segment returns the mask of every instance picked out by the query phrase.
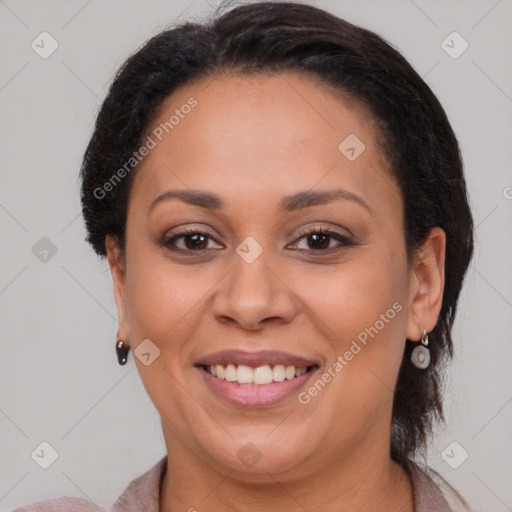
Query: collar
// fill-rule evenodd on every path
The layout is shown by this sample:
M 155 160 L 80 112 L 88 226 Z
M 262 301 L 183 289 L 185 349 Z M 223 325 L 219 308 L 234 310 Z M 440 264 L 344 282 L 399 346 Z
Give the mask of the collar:
M 142 511 L 149 512 L 159 512 L 160 487 L 167 467 L 167 455 L 159 460 L 151 469 L 131 482 L 112 507 L 111 512 L 138 512 Z M 427 473 L 414 462 L 410 462 L 404 466 L 411 479 L 413 488 L 414 506 L 415 512 L 453 512 L 440 489 Z

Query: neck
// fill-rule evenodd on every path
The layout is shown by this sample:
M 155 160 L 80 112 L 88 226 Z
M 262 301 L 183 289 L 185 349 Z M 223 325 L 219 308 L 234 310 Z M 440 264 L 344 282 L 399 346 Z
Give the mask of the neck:
M 324 466 L 315 473 L 309 472 L 298 478 L 290 478 L 285 475 L 261 475 L 253 482 L 249 482 L 246 477 L 228 469 L 223 470 L 210 467 L 190 453 L 185 457 L 177 456 L 180 450 L 177 445 L 167 452 L 174 455 L 167 460 L 167 468 L 161 486 L 159 512 L 216 510 L 224 512 L 238 512 L 243 510 L 292 512 L 310 510 L 321 512 L 331 512 L 334 507 L 337 512 L 364 512 L 382 510 L 384 503 L 386 509 L 404 512 L 414 512 L 413 494 L 411 482 L 407 473 L 401 466 L 390 459 L 388 453 L 377 457 L 375 452 L 356 460 L 352 457 Z

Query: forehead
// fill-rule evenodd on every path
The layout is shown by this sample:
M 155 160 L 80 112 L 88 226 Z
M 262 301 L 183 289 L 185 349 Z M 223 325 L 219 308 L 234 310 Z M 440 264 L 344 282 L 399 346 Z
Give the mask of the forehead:
M 386 198 L 384 187 L 389 187 L 387 193 L 396 195 L 397 190 L 387 171 L 387 165 L 377 142 L 377 135 L 373 119 L 365 110 L 318 79 L 295 73 L 286 73 L 246 76 L 225 73 L 202 79 L 178 89 L 164 102 L 147 132 L 155 144 L 138 167 L 134 188 L 148 200 L 169 188 L 210 189 L 234 201 L 245 203 L 263 194 L 267 200 L 307 189 L 340 186 L 361 194 L 372 204 Z

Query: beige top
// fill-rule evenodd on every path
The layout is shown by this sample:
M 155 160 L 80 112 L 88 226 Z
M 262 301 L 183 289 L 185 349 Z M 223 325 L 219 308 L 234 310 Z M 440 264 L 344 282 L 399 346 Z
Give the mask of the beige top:
M 159 491 L 161 482 L 166 469 L 167 456 L 164 456 L 148 471 L 131 482 L 110 509 L 102 509 L 84 498 L 64 497 L 42 501 L 16 508 L 11 512 L 51 512 L 55 511 L 72 512 L 159 512 Z M 413 489 L 415 512 L 464 512 L 469 510 L 444 481 L 440 479 L 437 485 L 431 477 L 417 465 L 411 464 L 410 472 Z

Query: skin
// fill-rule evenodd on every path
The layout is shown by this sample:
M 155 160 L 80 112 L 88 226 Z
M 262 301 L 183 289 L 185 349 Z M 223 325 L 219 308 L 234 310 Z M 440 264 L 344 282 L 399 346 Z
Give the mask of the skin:
M 423 328 L 430 332 L 436 324 L 441 307 L 444 283 L 445 232 L 439 228 L 433 229 L 415 260 L 408 266 L 404 237 L 401 193 L 388 172 L 372 119 L 364 110 L 318 80 L 291 72 L 265 76 L 221 75 L 183 86 L 167 99 L 149 131 L 165 121 L 193 95 L 199 104 L 140 162 L 129 200 L 125 252 L 120 251 L 115 239 L 108 235 L 106 242 L 119 320 L 119 336 L 134 349 L 146 338 L 160 349 L 160 356 L 148 367 L 133 357 L 145 387 L 160 416 L 169 460 L 161 490 L 160 511 L 178 510 L 265 511 L 356 511 L 383 510 L 413 512 L 412 485 L 403 469 L 389 458 L 392 397 L 406 339 L 419 341 Z M 320 362 L 319 376 L 344 354 L 360 333 L 376 322 L 397 301 L 403 308 L 308 404 L 300 404 L 295 396 L 279 405 L 261 408 L 239 408 L 220 399 L 207 388 L 194 363 L 201 357 L 223 349 L 282 350 Z M 330 190 L 341 187 L 362 197 L 372 211 L 343 199 L 286 213 L 277 210 L 282 197 L 306 190 Z M 226 204 L 222 211 L 194 206 L 175 199 L 160 203 L 147 215 L 150 202 L 167 189 L 207 191 L 219 195 Z M 200 255 L 186 237 L 175 242 L 189 253 L 177 253 L 159 241 L 186 226 L 209 232 Z M 320 249 L 310 237 L 298 234 L 301 228 L 326 227 L 344 236 L 352 234 L 356 245 L 344 246 L 332 237 Z M 349 161 L 337 147 L 352 132 L 367 146 L 357 160 Z M 234 250 L 249 235 L 264 249 L 255 261 L 249 264 Z M 236 455 L 250 441 L 262 455 L 256 464 L 247 468 Z

